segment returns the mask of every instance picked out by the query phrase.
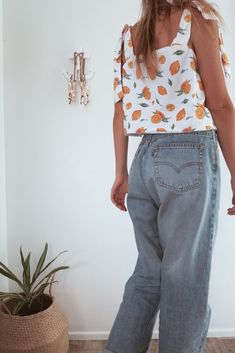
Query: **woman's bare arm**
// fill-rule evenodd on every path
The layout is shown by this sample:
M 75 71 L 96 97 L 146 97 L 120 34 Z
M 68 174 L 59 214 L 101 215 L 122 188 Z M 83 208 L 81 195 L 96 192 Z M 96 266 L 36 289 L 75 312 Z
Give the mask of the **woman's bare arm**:
M 119 95 L 122 96 L 122 91 L 119 91 L 118 95 L 116 91 L 114 105 L 113 129 L 113 133 L 115 156 L 115 179 L 111 191 L 111 200 L 120 210 L 127 211 L 125 204 L 125 196 L 128 191 L 128 170 L 127 166 L 128 146 L 129 139 L 127 135 L 124 134 L 124 119 L 123 102 L 121 97 L 119 100 Z M 118 65 L 119 75 L 118 79 L 121 80 L 122 67 L 125 62 L 125 54 L 122 45 L 121 50 L 121 55 L 120 68 Z M 122 31 L 122 36 L 128 28 L 128 25 L 125 25 Z
M 127 175 L 128 174 L 127 167 L 127 163 L 128 141 L 128 136 L 124 136 L 124 127 L 123 123 L 124 115 L 122 104 L 122 103 L 121 99 L 119 102 L 115 103 L 115 108 L 113 120 L 113 136 L 114 140 L 115 158 L 116 163 L 115 168 L 115 173 L 116 177 L 122 177 Z
M 114 107 L 113 128 L 114 147 L 115 153 L 115 180 L 112 187 L 111 192 L 111 200 L 120 210 L 127 211 L 125 204 L 125 196 L 128 191 L 128 171 L 127 166 L 128 144 L 129 141 L 127 136 L 124 135 L 124 127 L 123 122 L 124 114 L 122 104 L 122 99 L 114 104 L 115 108 Z
M 235 205 L 235 112 L 234 107 L 228 92 L 226 84 L 220 56 L 218 30 L 216 20 L 205 20 L 197 10 L 193 10 L 196 15 L 196 22 L 192 20 L 192 31 L 191 38 L 198 62 L 198 66 L 206 96 L 206 100 L 205 104 L 212 114 L 217 130 L 218 141 L 220 146 L 226 163 L 231 175 L 231 183 L 233 195 L 232 200 L 232 204 Z M 235 214 L 235 206 L 227 210 L 229 214 Z

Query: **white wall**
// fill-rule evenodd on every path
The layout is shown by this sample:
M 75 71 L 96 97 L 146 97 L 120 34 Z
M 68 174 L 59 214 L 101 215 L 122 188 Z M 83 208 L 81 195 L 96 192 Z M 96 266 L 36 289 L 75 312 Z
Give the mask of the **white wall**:
M 114 1 L 104 0 L 98 3 L 91 1 L 4 0 L 4 31 L 6 40 L 4 53 L 5 97 L 7 209 L 8 243 L 9 266 L 20 275 L 19 245 L 23 244 L 24 251 L 32 251 L 34 262 L 48 240 L 50 258 L 66 248 L 69 252 L 58 258 L 56 264 L 69 264 L 71 269 L 57 275 L 58 282 L 53 291 L 70 322 L 71 338 L 106 338 L 118 309 L 125 283 L 133 270 L 137 255 L 132 226 L 129 216 L 115 208 L 110 200 L 110 190 L 114 176 L 114 157 L 112 131 L 113 103 L 112 71 L 113 67 L 112 57 L 114 45 L 124 23 L 134 24 L 139 14 L 139 1 L 120 2 L 118 7 Z M 228 172 L 222 159 L 222 194 L 219 230 L 215 252 L 211 285 L 210 301 L 213 310 L 210 331 L 211 335 L 235 335 L 234 269 L 235 263 L 233 252 L 235 247 L 234 228 L 235 219 L 226 215 L 226 208 L 232 206 Z M 89 67 L 95 69 L 95 77 L 89 82 L 91 89 L 91 104 L 85 108 L 79 105 L 69 107 L 66 96 L 66 83 L 61 71 L 71 68 L 69 58 L 75 50 L 79 50 L 81 46 L 90 54 Z M 220 1 L 221 8 L 225 13 L 230 30 L 224 39 L 233 63 L 235 55 L 232 38 L 235 32 L 230 7 Z M 130 160 L 139 141 L 130 138 Z
M 7 264 L 7 240 L 6 217 L 6 199 L 5 176 L 5 145 L 4 122 L 4 108 L 3 103 L 4 99 L 3 94 L 3 48 L 4 44 L 3 39 L 3 27 L 2 22 L 3 18 L 2 7 L 2 0 L 0 0 L 0 260 L 6 264 Z M 0 287 L 2 291 L 8 290 L 8 281 L 2 276 L 0 276 Z

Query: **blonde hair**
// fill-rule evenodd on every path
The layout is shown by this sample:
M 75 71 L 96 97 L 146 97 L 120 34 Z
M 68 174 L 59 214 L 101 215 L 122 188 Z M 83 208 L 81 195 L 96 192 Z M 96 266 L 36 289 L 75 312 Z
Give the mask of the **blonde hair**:
M 140 18 L 136 25 L 135 39 L 136 37 L 135 48 L 136 68 L 142 77 L 143 73 L 140 64 L 141 61 L 146 68 L 149 76 L 151 76 L 152 69 L 156 70 L 157 64 L 157 54 L 154 47 L 155 39 L 155 28 L 158 16 L 163 15 L 169 18 L 172 6 L 183 10 L 185 8 L 191 9 L 195 8 L 195 0 L 172 0 L 170 4 L 167 0 L 142 0 L 141 13 Z M 205 0 L 197 0 L 196 2 L 202 7 L 204 12 L 208 12 L 215 15 L 222 26 L 224 25 L 224 20 L 220 13 L 215 7 L 216 5 L 209 3 Z M 194 11 L 191 11 L 192 14 L 197 22 L 196 16 L 194 16 Z

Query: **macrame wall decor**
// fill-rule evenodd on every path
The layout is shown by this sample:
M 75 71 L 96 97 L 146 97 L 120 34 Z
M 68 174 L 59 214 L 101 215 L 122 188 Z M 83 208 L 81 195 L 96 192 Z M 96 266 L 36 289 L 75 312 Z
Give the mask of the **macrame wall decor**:
M 77 103 L 78 96 L 81 96 L 79 100 L 81 104 L 85 106 L 89 103 L 90 99 L 89 89 L 87 81 L 93 77 L 94 72 L 92 70 L 86 75 L 86 59 L 89 58 L 82 49 L 80 52 L 74 52 L 72 58 L 70 58 L 73 62 L 73 73 L 69 74 L 68 72 L 63 72 L 68 82 L 68 103 L 71 104 Z

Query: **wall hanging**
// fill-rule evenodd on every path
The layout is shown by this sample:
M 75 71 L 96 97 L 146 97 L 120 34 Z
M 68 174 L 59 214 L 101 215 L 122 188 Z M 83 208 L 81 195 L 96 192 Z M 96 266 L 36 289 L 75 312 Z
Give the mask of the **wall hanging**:
M 86 63 L 89 56 L 85 54 L 84 50 L 82 48 L 80 52 L 75 51 L 72 58 L 69 59 L 73 61 L 73 73 L 63 72 L 68 82 L 68 103 L 70 104 L 77 103 L 78 97 L 80 95 L 80 104 L 84 105 L 84 106 L 88 104 L 90 100 L 90 94 L 88 85 L 87 81 L 92 78 L 94 74 L 94 70 L 90 70 L 87 74 L 86 71 Z

